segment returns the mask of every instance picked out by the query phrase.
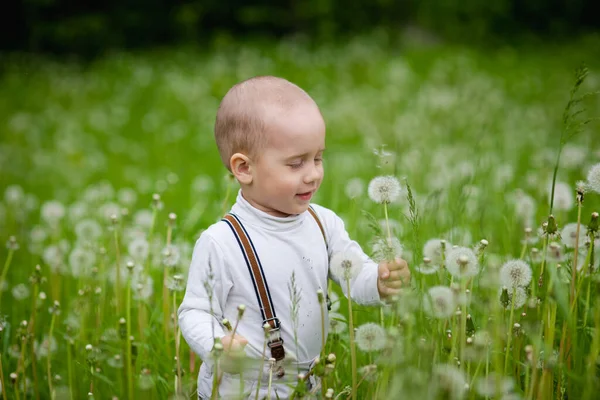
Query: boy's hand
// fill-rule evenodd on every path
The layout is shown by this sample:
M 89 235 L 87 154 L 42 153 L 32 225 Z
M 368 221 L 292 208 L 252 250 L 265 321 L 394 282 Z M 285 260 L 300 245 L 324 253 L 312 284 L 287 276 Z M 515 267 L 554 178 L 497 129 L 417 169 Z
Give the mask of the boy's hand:
M 237 334 L 236 333 L 234 337 L 230 334 L 222 337 L 221 342 L 223 346 L 224 353 L 233 352 L 238 352 L 244 349 L 248 342 L 248 340 L 242 336 Z
M 411 274 L 406 261 L 398 257 L 393 261 L 383 261 L 379 264 L 378 271 L 378 279 L 377 283 L 379 294 L 382 299 L 392 296 L 399 293 L 401 288 L 407 285 L 410 281 Z
M 240 335 L 236 334 L 233 336 L 229 334 L 220 338 L 223 346 L 223 354 L 221 357 L 220 366 L 223 371 L 234 374 L 240 372 L 241 367 L 245 365 L 246 357 L 244 349 L 248 342 L 247 339 Z

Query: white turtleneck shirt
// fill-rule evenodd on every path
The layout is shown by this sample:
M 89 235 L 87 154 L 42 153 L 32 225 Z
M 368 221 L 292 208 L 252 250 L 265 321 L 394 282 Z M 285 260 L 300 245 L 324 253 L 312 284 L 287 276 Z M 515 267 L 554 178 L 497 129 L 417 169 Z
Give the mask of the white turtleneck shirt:
M 339 252 L 353 251 L 361 255 L 364 261 L 362 269 L 351 282 L 351 297 L 355 302 L 366 305 L 381 304 L 377 287 L 378 267 L 362 250 L 358 243 L 350 239 L 343 222 L 332 210 L 312 204 L 324 228 L 327 244 L 318 225 L 309 212 L 287 217 L 275 217 L 255 208 L 244 199 L 240 191 L 231 211 L 243 224 L 260 260 L 276 314 L 281 323 L 281 331 L 287 360 L 295 360 L 291 375 L 295 378 L 298 368 L 304 372 L 320 352 L 322 343 L 321 324 L 321 309 L 317 295 L 319 288 L 327 294 L 328 277 L 338 283 L 347 297 L 346 284 L 330 274 L 329 263 L 333 255 Z M 183 336 L 191 348 L 204 361 L 198 379 L 198 392 L 201 397 L 209 397 L 212 386 L 212 362 L 210 354 L 215 339 L 227 335 L 220 322 L 225 318 L 235 325 L 239 305 L 245 305 L 245 312 L 237 327 L 237 333 L 247 338 L 246 354 L 251 358 L 260 360 L 263 354 L 264 338 L 263 321 L 251 277 L 240 247 L 227 222 L 219 221 L 205 230 L 195 244 L 184 298 L 178 310 L 179 325 Z M 295 345 L 292 306 L 289 289 L 293 272 L 300 297 Z M 325 336 L 330 325 L 325 306 Z M 265 359 L 270 357 L 268 347 Z

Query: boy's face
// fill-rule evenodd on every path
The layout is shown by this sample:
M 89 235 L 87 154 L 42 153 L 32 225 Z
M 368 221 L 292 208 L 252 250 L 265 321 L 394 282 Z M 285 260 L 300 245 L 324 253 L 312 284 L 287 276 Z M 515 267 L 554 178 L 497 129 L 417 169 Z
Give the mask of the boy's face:
M 243 189 L 244 196 L 254 206 L 272 215 L 281 217 L 301 213 L 307 210 L 312 197 L 321 184 L 324 173 L 322 161 L 322 157 L 325 146 L 325 124 L 319 111 L 314 104 L 300 104 L 290 110 L 270 113 L 266 121 L 266 145 L 252 165 L 252 183 Z

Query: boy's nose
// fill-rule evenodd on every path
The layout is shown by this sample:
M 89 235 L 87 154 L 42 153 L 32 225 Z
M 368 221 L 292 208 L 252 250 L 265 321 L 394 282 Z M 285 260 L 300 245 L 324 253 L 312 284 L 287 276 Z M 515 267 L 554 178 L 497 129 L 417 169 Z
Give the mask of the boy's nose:
M 314 164 L 309 168 L 304 178 L 304 182 L 308 184 L 316 181 L 321 179 L 322 175 L 322 171 L 321 167 Z

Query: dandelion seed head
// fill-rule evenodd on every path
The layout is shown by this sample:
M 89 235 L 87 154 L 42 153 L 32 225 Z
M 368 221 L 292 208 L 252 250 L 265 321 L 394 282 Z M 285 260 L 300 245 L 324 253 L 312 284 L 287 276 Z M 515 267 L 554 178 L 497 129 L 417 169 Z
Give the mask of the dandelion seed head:
M 501 284 L 509 288 L 516 287 L 526 287 L 531 282 L 532 274 L 531 267 L 525 262 L 521 260 L 515 259 L 507 262 L 500 268 L 500 280 Z
M 135 225 L 145 231 L 149 231 L 152 226 L 153 222 L 153 214 L 151 210 L 143 209 L 136 212 L 133 217 L 134 225 Z
M 75 277 L 88 277 L 92 275 L 92 269 L 94 266 L 96 261 L 96 257 L 95 253 L 91 251 L 81 247 L 76 247 L 69 255 L 69 263 L 71 274 Z
M 575 199 L 575 194 L 570 186 L 566 183 L 557 181 L 555 185 L 554 198 L 554 208 L 557 210 L 567 211 L 572 209 L 574 205 Z M 551 184 L 550 184 L 548 194 L 549 199 L 552 192 Z
M 569 223 L 564 226 L 561 232 L 561 238 L 564 245 L 568 248 L 574 248 L 577 237 L 577 223 Z M 579 226 L 579 231 L 578 246 L 582 248 L 585 244 L 587 227 L 583 226 Z
M 51 353 L 55 353 L 58 348 L 57 339 L 53 336 L 49 338 L 46 333 L 43 338 L 41 343 L 36 340 L 34 342 L 34 350 L 37 356 L 41 358 L 47 357 Z
M 590 190 L 600 194 L 600 163 L 593 165 L 589 171 L 587 177 L 587 186 Z
M 365 184 L 361 178 L 351 178 L 347 183 L 345 187 L 345 193 L 348 198 L 353 199 L 359 198 L 363 195 L 364 191 Z
M 334 334 L 341 334 L 347 330 L 347 324 L 345 318 L 343 315 L 336 312 L 329 312 L 329 318 L 330 332 Z
M 145 261 L 148 256 L 149 252 L 149 244 L 147 240 L 143 237 L 137 237 L 130 242 L 128 246 L 128 251 L 130 256 L 137 261 L 141 262 Z
M 355 252 L 350 251 L 346 252 L 340 252 L 333 255 L 330 262 L 332 274 L 341 282 L 345 282 L 347 280 L 351 280 L 358 275 L 363 266 L 363 261 L 361 256 Z
M 23 283 L 21 283 L 16 285 L 12 288 L 11 292 L 15 300 L 20 301 L 27 299 L 30 295 L 30 290 L 28 286 Z
M 434 286 L 428 290 L 427 294 L 424 297 L 424 305 L 426 313 L 435 318 L 443 319 L 451 317 L 453 315 L 457 305 L 454 293 L 449 287 L 443 286 Z
M 43 203 L 41 210 L 41 217 L 48 225 L 53 226 L 60 222 L 65 215 L 66 211 L 64 206 L 61 202 L 54 200 Z
M 137 201 L 137 194 L 135 190 L 131 188 L 123 188 L 119 190 L 117 194 L 117 198 L 120 204 L 127 207 L 132 207 Z
M 374 242 L 373 247 L 373 260 L 378 263 L 384 261 L 388 260 L 392 260 L 398 257 L 401 257 L 403 252 L 403 247 L 399 240 L 395 237 L 390 238 L 384 237 L 386 238 L 379 238 Z
M 448 251 L 447 257 L 446 268 L 451 275 L 457 278 L 466 278 L 474 276 L 479 272 L 479 266 L 477 257 L 472 249 L 465 247 L 457 247 Z
M 87 242 L 94 242 L 98 240 L 102 235 L 102 229 L 100 225 L 97 221 L 90 219 L 85 219 L 78 222 L 75 226 L 75 232 L 78 239 Z
M 458 400 L 463 398 L 466 392 L 465 387 L 467 383 L 466 379 L 462 371 L 458 368 L 452 365 L 444 364 L 440 364 L 433 367 L 433 374 L 431 382 L 431 388 L 434 393 L 433 398 L 444 398 L 450 400 Z
M 385 347 L 386 341 L 386 334 L 384 329 L 380 325 L 373 323 L 368 323 L 361 325 L 357 328 L 355 338 L 357 346 L 363 351 L 367 352 L 380 351 Z
M 498 389 L 502 395 L 512 392 L 515 386 L 514 382 L 510 377 L 502 376 L 494 372 L 490 372 L 488 376 L 484 377 L 478 379 L 476 384 L 475 389 L 479 395 L 486 397 L 495 397 L 498 393 Z
M 169 267 L 176 267 L 180 260 L 180 255 L 179 248 L 175 245 L 171 244 L 163 249 L 162 254 L 162 261 L 164 266 Z
M 444 248 L 447 249 L 451 248 L 451 244 L 446 242 L 441 239 L 429 239 L 425 244 L 423 248 L 423 255 L 430 260 L 432 264 L 438 266 L 442 265 L 443 258 Z
M 506 304 L 502 304 L 506 309 L 510 309 L 512 304 L 514 304 L 514 309 L 517 309 L 523 307 L 527 301 L 527 295 L 525 289 L 522 287 L 516 287 L 508 288 L 504 287 L 506 288 L 501 289 L 499 293 L 499 298 L 501 298 L 503 290 L 506 290 L 508 294 L 508 301 Z M 514 290 L 514 295 L 512 294 Z
M 371 180 L 368 187 L 368 193 L 371 200 L 379 204 L 388 203 L 392 203 L 398 200 L 401 192 L 401 187 L 398 179 L 393 176 L 379 176 Z
M 5 202 L 10 206 L 14 207 L 22 204 L 25 198 L 25 193 L 22 187 L 18 185 L 10 185 L 5 189 L 4 196 Z

